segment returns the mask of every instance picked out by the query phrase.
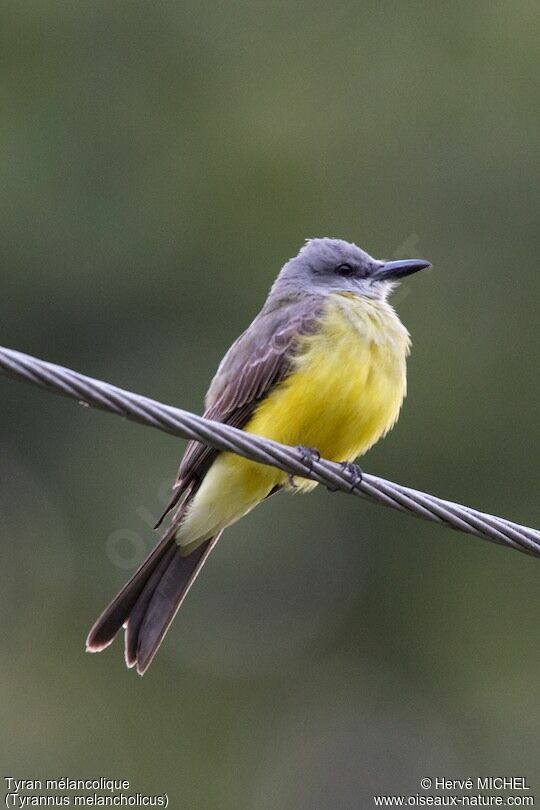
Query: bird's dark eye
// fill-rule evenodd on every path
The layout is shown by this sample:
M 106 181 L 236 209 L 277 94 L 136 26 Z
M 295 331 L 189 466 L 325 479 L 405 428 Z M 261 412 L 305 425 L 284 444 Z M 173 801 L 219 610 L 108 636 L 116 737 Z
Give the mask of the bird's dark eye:
M 346 277 L 355 275 L 355 269 L 349 264 L 345 263 L 338 266 L 335 271 L 338 274 Z

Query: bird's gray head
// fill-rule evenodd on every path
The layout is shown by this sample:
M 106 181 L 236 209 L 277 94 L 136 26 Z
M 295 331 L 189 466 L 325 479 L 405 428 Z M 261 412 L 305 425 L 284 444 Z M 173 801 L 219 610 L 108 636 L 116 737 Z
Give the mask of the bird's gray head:
M 400 279 L 415 272 L 431 266 L 428 261 L 421 259 L 410 259 L 394 261 L 376 260 L 354 244 L 339 239 L 329 238 L 309 239 L 297 255 L 285 264 L 274 285 L 273 292 L 286 293 L 306 292 L 324 294 L 342 292 L 347 292 L 373 299 L 385 300 Z

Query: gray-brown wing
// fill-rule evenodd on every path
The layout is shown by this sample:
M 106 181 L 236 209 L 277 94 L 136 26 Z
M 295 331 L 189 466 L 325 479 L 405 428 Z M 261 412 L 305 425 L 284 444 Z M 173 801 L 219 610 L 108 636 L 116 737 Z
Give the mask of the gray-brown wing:
M 244 426 L 260 401 L 274 385 L 283 380 L 289 372 L 298 337 L 312 333 L 319 319 L 322 308 L 322 298 L 318 296 L 304 296 L 291 301 L 265 307 L 248 328 L 233 344 L 223 359 L 207 393 L 205 417 L 240 428 Z M 175 488 L 178 499 L 189 483 L 200 481 L 219 451 L 193 440 L 188 446 L 180 466 Z

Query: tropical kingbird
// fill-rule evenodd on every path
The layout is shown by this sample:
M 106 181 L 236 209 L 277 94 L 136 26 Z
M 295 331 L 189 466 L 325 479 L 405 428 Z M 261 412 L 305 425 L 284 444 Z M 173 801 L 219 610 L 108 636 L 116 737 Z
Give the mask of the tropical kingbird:
M 281 270 L 260 313 L 226 353 L 208 390 L 204 416 L 288 445 L 298 445 L 333 461 L 349 463 L 364 453 L 395 424 L 406 392 L 406 359 L 410 350 L 410 336 L 387 299 L 399 279 L 430 266 L 424 259 L 378 261 L 355 245 L 338 239 L 312 238 Z M 141 675 L 147 669 L 179 607 L 221 533 L 271 494 L 290 487 L 309 492 L 317 483 L 307 479 L 292 479 L 282 471 L 194 441 L 187 446 L 173 490 L 173 497 L 165 514 L 174 510 L 170 525 L 160 541 L 88 633 L 87 650 L 94 652 L 107 648 L 123 625 L 125 632 L 125 656 L 128 667 L 135 666 Z

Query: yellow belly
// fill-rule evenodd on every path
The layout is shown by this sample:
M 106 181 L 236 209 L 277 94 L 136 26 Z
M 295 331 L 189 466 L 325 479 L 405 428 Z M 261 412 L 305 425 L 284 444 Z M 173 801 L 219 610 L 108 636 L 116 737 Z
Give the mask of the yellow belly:
M 316 447 L 323 457 L 337 461 L 351 461 L 368 450 L 396 421 L 406 390 L 406 359 L 409 343 L 407 333 L 389 306 L 341 295 L 330 298 L 320 332 L 303 340 L 293 373 L 269 394 L 244 429 L 289 445 Z
M 245 427 L 246 431 L 286 444 L 316 448 L 323 457 L 336 461 L 351 461 L 365 452 L 392 427 L 396 420 L 406 391 L 406 359 L 409 349 L 409 336 L 389 304 L 344 295 L 330 296 L 318 333 L 302 339 L 292 372 L 261 403 Z M 252 462 L 230 453 L 221 453 L 210 468 L 181 528 L 177 540 L 190 551 L 203 539 L 237 520 L 263 499 L 274 486 L 287 483 L 287 475 L 279 470 Z M 305 479 L 295 479 L 296 486 L 305 490 L 313 489 L 315 483 Z

